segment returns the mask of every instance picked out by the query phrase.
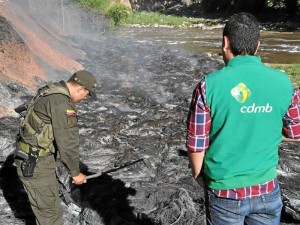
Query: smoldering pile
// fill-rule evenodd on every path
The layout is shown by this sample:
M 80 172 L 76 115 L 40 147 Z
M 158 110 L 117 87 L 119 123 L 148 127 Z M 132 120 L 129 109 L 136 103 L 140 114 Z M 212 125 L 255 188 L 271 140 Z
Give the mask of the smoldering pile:
M 97 94 L 99 101 L 80 105 L 78 109 L 81 113 L 79 118 L 82 167 L 86 174 L 91 174 L 100 171 L 104 171 L 132 160 L 143 159 L 143 161 L 109 174 L 104 174 L 94 179 L 90 179 L 86 185 L 77 188 L 71 187 L 71 196 L 73 200 L 82 210 L 72 204 L 65 206 L 64 224 L 96 224 L 124 224 L 188 224 L 196 222 L 200 225 L 203 221 L 204 210 L 201 198 L 202 193 L 195 192 L 197 185 L 191 178 L 186 156 L 179 153 L 184 152 L 185 128 L 184 124 L 189 103 L 190 87 L 186 87 L 186 94 L 176 87 L 175 83 L 185 86 L 187 82 L 193 83 L 184 76 L 173 75 L 173 84 L 169 82 L 161 88 L 161 93 L 157 93 L 152 82 L 152 89 L 146 90 L 146 94 L 138 91 L 119 88 L 113 89 L 108 86 L 101 88 Z M 29 208 L 18 208 L 20 199 L 26 203 L 26 197 L 15 175 L 15 171 L 11 164 L 14 139 L 19 122 L 18 118 L 8 117 L 2 119 L 3 128 L 12 130 L 7 134 L 2 136 L 10 139 L 5 147 L 8 151 L 3 156 L 4 165 L 2 169 L 3 193 L 5 197 L 12 189 L 14 198 L 6 198 L 10 205 L 14 205 L 14 215 L 27 221 L 32 220 Z M 63 172 L 65 167 L 58 165 L 58 171 L 62 171 L 59 176 L 62 184 L 67 188 L 69 184 L 68 174 Z M 168 64 L 177 59 L 167 50 L 164 54 L 164 63 Z M 205 57 L 201 58 L 195 56 L 194 63 L 199 63 L 203 60 L 217 65 L 219 64 Z M 152 99 L 147 97 L 150 92 L 154 95 L 168 96 L 168 99 L 161 99 L 158 103 L 156 98 Z M 169 72 L 157 79 L 156 83 L 166 83 Z M 11 184 L 5 181 L 13 177 L 15 188 L 11 189 Z M 184 71 L 191 65 L 182 63 Z M 118 85 L 122 86 L 127 81 L 123 81 Z M 168 90 L 165 94 L 162 90 Z
M 184 146 L 185 140 L 185 121 L 193 82 L 199 78 L 195 75 L 182 76 L 190 67 L 189 63 L 185 65 L 180 56 L 172 56 L 173 52 L 165 51 L 161 56 L 166 64 L 172 63 L 180 58 L 182 71 L 177 70 L 179 76 L 173 75 L 171 81 L 166 83 L 168 73 L 155 78 L 156 84 L 164 84 L 164 90 L 168 90 L 170 96 L 168 100 L 159 102 L 148 97 L 149 93 L 155 94 L 157 90 L 145 90 L 148 94 L 121 88 L 114 89 L 106 85 L 97 92 L 98 101 L 79 105 L 80 147 L 82 163 L 82 170 L 87 174 L 92 174 L 103 171 L 98 177 L 88 180 L 87 184 L 79 187 L 71 186 L 67 170 L 58 160 L 58 170 L 59 180 L 67 192 L 65 196 L 69 194 L 71 202 L 68 206 L 63 195 L 64 218 L 64 224 L 165 224 L 205 224 L 204 200 L 202 191 L 191 177 Z M 23 224 L 21 220 L 31 223 L 33 219 L 25 193 L 22 188 L 12 165 L 12 152 L 14 148 L 14 138 L 18 128 L 19 119 L 14 117 L 3 117 L 0 122 L 1 152 L 1 203 L 5 209 L 1 219 L 9 224 Z M 299 152 L 298 143 L 282 143 L 280 147 L 280 165 L 278 169 L 285 206 L 281 224 L 297 224 L 299 220 L 299 167 L 297 163 Z M 216 68 L 219 64 L 203 56 L 195 56 L 193 63 L 197 62 L 197 68 L 201 68 L 201 62 L 210 63 Z M 105 172 L 139 159 L 143 160 L 110 173 Z M 187 89 L 180 89 L 170 82 L 174 80 Z M 121 86 L 128 81 L 124 80 L 117 85 Z M 161 75 L 165 72 L 161 68 Z

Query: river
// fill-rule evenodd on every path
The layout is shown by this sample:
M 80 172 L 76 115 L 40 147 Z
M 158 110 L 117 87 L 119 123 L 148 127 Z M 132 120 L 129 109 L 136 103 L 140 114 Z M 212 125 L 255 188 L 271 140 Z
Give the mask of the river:
M 139 42 L 147 44 L 159 45 L 164 48 L 176 49 L 179 51 L 186 51 L 197 54 L 201 54 L 206 53 L 215 58 L 221 59 L 220 55 L 221 47 L 222 29 L 203 30 L 198 28 L 153 28 L 145 27 L 142 28 L 132 27 L 121 28 L 121 34 L 134 39 Z M 265 63 L 278 64 L 300 64 L 300 31 L 289 32 L 279 31 L 271 31 L 261 30 L 261 45 L 258 53 L 262 58 Z

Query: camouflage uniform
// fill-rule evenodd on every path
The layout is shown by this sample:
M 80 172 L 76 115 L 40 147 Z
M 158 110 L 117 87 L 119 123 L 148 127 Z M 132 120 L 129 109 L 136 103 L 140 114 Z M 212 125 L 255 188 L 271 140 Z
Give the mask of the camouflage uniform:
M 31 114 L 28 107 L 26 118 L 27 125 L 32 128 L 37 133 L 33 135 L 24 124 L 21 126 L 20 133 L 19 149 L 23 149 L 26 153 L 26 148 L 30 147 L 34 149 L 43 149 L 43 153 L 39 155 L 32 177 L 24 177 L 20 167 L 21 167 L 22 160 L 15 158 L 15 164 L 17 167 L 17 172 L 28 194 L 32 209 L 36 217 L 37 224 L 42 225 L 57 225 L 61 224 L 62 213 L 61 202 L 59 197 L 58 186 L 56 179 L 55 170 L 56 166 L 55 159 L 55 150 L 59 151 L 61 159 L 69 170 L 72 177 L 76 176 L 80 173 L 79 166 L 79 131 L 77 121 L 77 114 L 74 102 L 72 100 L 65 82 L 53 83 L 51 87 L 58 87 L 60 91 L 55 91 L 52 93 L 38 98 L 33 107 L 33 111 Z M 42 92 L 49 87 L 44 87 L 38 90 L 37 96 Z M 43 127 L 47 127 L 45 130 Z M 41 134 L 39 137 L 37 134 Z

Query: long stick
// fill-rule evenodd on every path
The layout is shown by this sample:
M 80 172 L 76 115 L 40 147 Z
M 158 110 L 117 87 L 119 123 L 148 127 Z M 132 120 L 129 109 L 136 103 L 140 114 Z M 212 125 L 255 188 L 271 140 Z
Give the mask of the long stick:
M 112 172 L 113 172 L 126 167 L 134 164 L 138 162 L 143 161 L 143 158 L 133 161 L 129 161 L 115 168 L 102 172 L 98 172 L 98 173 L 86 176 L 86 179 L 96 178 L 97 177 L 103 175 L 101 174 L 106 174 Z

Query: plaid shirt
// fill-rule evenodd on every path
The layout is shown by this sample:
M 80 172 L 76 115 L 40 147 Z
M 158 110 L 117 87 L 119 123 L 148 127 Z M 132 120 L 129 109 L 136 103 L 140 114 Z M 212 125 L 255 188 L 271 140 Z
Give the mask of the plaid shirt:
M 206 89 L 205 80 L 203 79 L 196 87 L 193 94 L 190 110 L 187 121 L 188 134 L 186 143 L 188 151 L 193 152 L 199 152 L 207 150 L 209 147 L 209 135 L 211 124 L 210 110 L 207 104 L 206 99 Z M 219 197 L 223 197 L 243 200 L 247 198 L 258 196 L 269 193 L 273 190 L 276 184 L 277 180 L 276 178 L 272 180 L 262 184 L 247 187 L 239 188 L 228 190 L 211 190 Z M 300 138 L 300 107 L 299 102 L 300 98 L 298 89 L 294 89 L 294 91 L 291 104 L 286 114 L 283 119 L 284 125 L 283 129 L 283 133 L 288 137 L 293 138 Z

